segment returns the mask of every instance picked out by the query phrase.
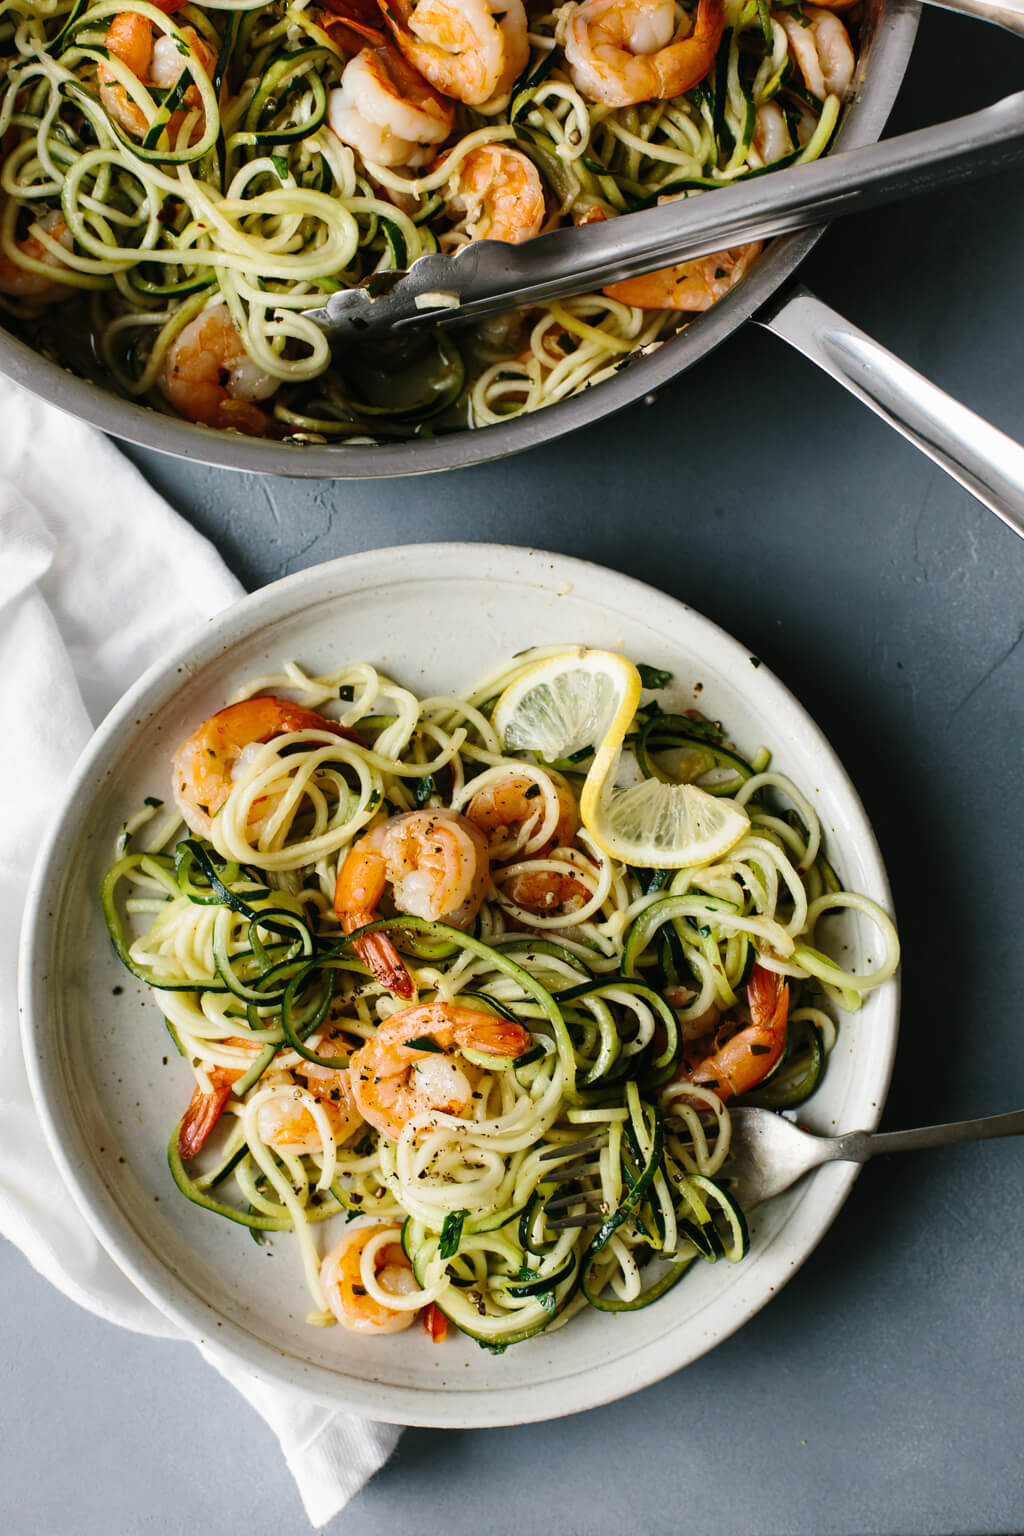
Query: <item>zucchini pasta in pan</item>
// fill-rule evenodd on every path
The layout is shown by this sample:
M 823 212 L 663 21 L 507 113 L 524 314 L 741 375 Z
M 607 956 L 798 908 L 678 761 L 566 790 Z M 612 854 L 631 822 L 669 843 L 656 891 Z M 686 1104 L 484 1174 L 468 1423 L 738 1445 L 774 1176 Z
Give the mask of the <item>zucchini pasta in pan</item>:
M 575 0 L 550 10 L 532 0 L 294 0 L 205 0 L 7 0 L 0 17 L 2 173 L 0 192 L 0 299 L 10 324 L 45 354 L 135 400 L 210 427 L 304 442 L 375 441 L 489 424 L 574 395 L 671 334 L 687 316 L 710 307 L 745 274 L 761 248 L 752 244 L 423 342 L 414 355 L 367 347 L 335 357 L 309 311 L 334 292 L 479 238 L 517 243 L 563 224 L 587 225 L 822 155 L 830 143 L 855 72 L 854 44 L 840 9 L 777 0 L 700 0 L 694 10 L 673 0 Z
M 153 991 L 194 1087 L 168 1148 L 174 1182 L 201 1211 L 249 1227 L 255 1237 L 294 1232 L 310 1298 L 309 1322 L 383 1335 L 406 1328 L 419 1315 L 434 1341 L 452 1324 L 494 1351 L 563 1324 L 584 1306 L 611 1313 L 647 1306 L 676 1284 L 693 1263 L 739 1262 L 749 1247 L 746 1218 L 729 1191 L 730 1105 L 739 1097 L 783 1110 L 806 1100 L 826 1070 L 837 1018 L 894 975 L 900 951 L 891 919 L 873 900 L 842 889 L 806 795 L 772 768 L 767 746 L 743 757 L 718 721 L 666 708 L 670 676 L 607 651 L 555 647 L 524 652 L 461 695 L 419 697 L 364 662 L 314 677 L 293 664 L 250 682 L 241 696 L 198 726 L 173 755 L 173 806 L 152 799 L 126 821 L 102 894 L 110 935 L 123 963 Z M 851 909 L 878 931 L 874 962 L 855 973 L 828 952 L 828 917 Z

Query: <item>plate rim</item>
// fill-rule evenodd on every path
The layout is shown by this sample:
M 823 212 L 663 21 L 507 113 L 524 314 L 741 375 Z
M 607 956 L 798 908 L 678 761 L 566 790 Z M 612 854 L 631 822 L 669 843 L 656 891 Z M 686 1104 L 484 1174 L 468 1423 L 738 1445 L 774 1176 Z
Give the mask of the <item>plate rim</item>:
M 632 598 L 650 626 L 671 637 L 658 614 L 683 613 L 713 638 L 717 655 L 751 658 L 742 641 L 680 599 L 650 584 L 592 561 L 529 546 L 437 541 L 362 551 L 316 564 L 251 592 L 189 630 L 175 649 L 146 669 L 100 722 L 67 779 L 60 803 L 33 862 L 19 945 L 19 1010 L 23 1054 L 32 1094 L 48 1144 L 71 1195 L 101 1246 L 144 1295 L 194 1343 L 282 1387 L 302 1390 L 324 1403 L 386 1422 L 429 1427 L 470 1428 L 535 1422 L 580 1412 L 621 1399 L 691 1364 L 744 1325 L 797 1273 L 837 1217 L 860 1170 L 857 1165 L 833 1164 L 819 1170 L 762 1256 L 788 1234 L 785 1261 L 753 1300 L 742 1299 L 734 1314 L 698 1347 L 672 1351 L 669 1335 L 648 1342 L 628 1357 L 630 1381 L 623 1381 L 623 1356 L 532 1386 L 404 1387 L 332 1371 L 272 1346 L 215 1307 L 164 1265 L 161 1286 L 150 1273 L 158 1264 L 144 1247 L 140 1259 L 133 1228 L 88 1162 L 74 1163 L 56 1116 L 61 1080 L 57 1052 L 47 1049 L 50 1026 L 47 989 L 51 943 L 46 911 L 66 871 L 61 850 L 71 843 L 98 781 L 97 772 L 126 726 L 136 729 L 220 655 L 298 611 L 297 597 L 317 590 L 316 602 L 350 600 L 369 584 L 424 578 L 438 559 L 448 563 L 446 574 L 473 581 L 493 563 L 525 563 L 526 571 L 510 570 L 508 579 L 534 587 L 586 584 L 585 597 L 595 602 L 594 585 L 612 584 L 621 606 Z M 762 661 L 757 684 L 794 711 L 828 760 L 833 791 L 858 824 L 857 847 L 889 912 L 893 910 L 889 880 L 872 826 L 856 788 L 827 736 L 792 690 Z M 873 1129 L 881 1116 L 892 1075 L 899 1030 L 900 972 L 878 993 L 889 1022 L 872 1081 Z M 793 1247 L 795 1220 L 813 1189 L 817 1210 Z

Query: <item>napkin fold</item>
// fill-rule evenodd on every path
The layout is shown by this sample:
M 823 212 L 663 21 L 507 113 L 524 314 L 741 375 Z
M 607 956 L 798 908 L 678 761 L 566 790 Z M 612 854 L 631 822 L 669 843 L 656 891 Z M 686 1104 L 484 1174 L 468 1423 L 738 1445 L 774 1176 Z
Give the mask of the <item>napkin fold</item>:
M 105 437 L 7 382 L 0 381 L 0 410 L 6 427 L 0 437 L 0 717 L 17 735 L 18 750 L 0 756 L 0 1061 L 0 1232 L 23 1251 L 35 1268 L 69 1298 L 112 1323 L 163 1338 L 182 1336 L 116 1267 L 66 1193 L 34 1109 L 20 1048 L 16 991 L 18 935 L 31 865 L 68 776 L 97 723 L 144 670 L 176 643 L 182 632 L 240 597 L 243 589 L 209 543 L 179 517 Z M 303 1393 L 259 1381 L 214 1348 L 202 1347 L 205 1358 L 240 1392 L 277 1435 L 312 1525 L 321 1527 L 339 1511 L 388 1458 L 402 1431 L 340 1413 Z

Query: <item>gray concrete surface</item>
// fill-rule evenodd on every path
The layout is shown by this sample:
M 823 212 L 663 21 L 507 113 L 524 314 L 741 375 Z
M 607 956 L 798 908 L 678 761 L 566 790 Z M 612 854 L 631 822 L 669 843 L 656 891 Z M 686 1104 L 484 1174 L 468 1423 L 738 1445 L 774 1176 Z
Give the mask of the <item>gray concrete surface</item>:
M 750 328 L 656 400 L 551 448 L 442 479 L 349 485 L 257 480 L 132 452 L 153 483 L 216 542 L 250 587 L 324 558 L 377 545 L 425 539 L 503 539 L 591 557 L 659 585 L 733 630 L 789 684 L 835 742 L 867 804 L 889 866 L 904 943 L 904 1016 L 896 1074 L 883 1123 L 890 1127 L 1005 1110 L 1024 1103 L 1021 931 L 1024 547 L 987 512 L 780 342 Z M 408 1431 L 394 1459 L 330 1527 L 335 1536 L 547 1536 L 611 1536 L 630 1531 L 701 1536 L 883 1536 L 1020 1532 L 1024 1526 L 1024 1247 L 1019 1220 L 1024 1144 L 1005 1141 L 869 1165 L 832 1230 L 789 1288 L 740 1333 L 684 1372 L 620 1404 L 556 1423 L 480 1433 Z M 5 1325 L 0 1336 L 0 1530 L 7 1536 L 177 1534 L 291 1536 L 307 1526 L 270 1432 L 189 1347 L 132 1337 L 86 1316 L 39 1281 L 16 1251 L 0 1246 Z M 803 272 L 819 295 L 992 420 L 1024 441 L 1024 174 L 1013 173 L 832 229 Z M 895 120 L 906 128 L 977 107 L 1019 85 L 1023 45 L 995 31 L 930 12 Z

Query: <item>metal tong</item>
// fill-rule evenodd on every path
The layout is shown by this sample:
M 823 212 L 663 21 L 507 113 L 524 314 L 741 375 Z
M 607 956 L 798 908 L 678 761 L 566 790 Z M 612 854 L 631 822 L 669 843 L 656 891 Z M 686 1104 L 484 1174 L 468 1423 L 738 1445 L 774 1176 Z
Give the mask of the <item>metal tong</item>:
M 417 327 L 456 324 L 582 292 L 757 239 L 770 238 L 1010 166 L 1024 157 L 1024 93 L 1015 93 L 978 112 L 811 163 L 753 175 L 714 191 L 712 196 L 689 195 L 662 206 L 586 226 L 559 229 L 518 245 L 486 240 L 470 242 L 455 254 L 420 257 L 408 271 L 376 274 L 369 286 L 333 293 L 323 307 L 306 312 L 337 344 L 381 333 L 404 334 Z

